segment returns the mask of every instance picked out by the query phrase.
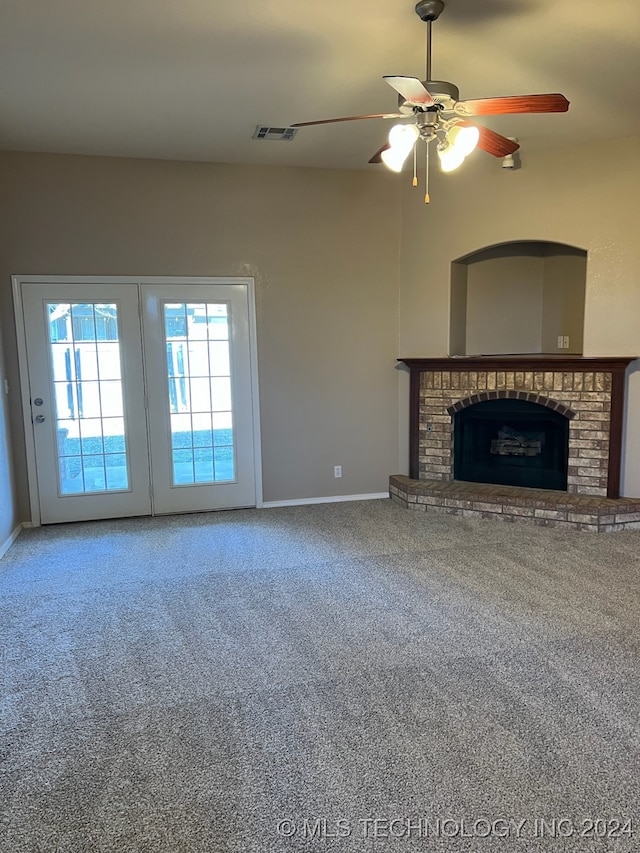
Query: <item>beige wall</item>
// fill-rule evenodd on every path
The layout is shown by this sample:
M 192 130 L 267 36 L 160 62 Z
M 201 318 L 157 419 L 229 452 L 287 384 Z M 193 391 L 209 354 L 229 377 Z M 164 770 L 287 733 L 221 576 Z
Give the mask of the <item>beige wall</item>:
M 9 377 L 12 381 L 11 404 L 19 503 L 17 518 L 29 518 L 9 276 L 13 274 L 178 275 L 253 275 L 256 283 L 264 495 L 267 501 L 386 491 L 389 474 L 398 468 L 397 335 L 397 263 L 399 243 L 399 184 L 395 175 L 350 171 L 270 168 L 50 155 L 0 154 L 0 177 L 2 181 L 0 303 Z M 343 479 L 333 479 L 333 464 L 343 465 Z
M 583 353 L 586 258 L 582 255 L 569 255 L 553 254 L 544 258 L 543 316 L 542 321 L 542 351 L 549 353 L 575 353 L 579 354 Z M 557 345 L 559 335 L 569 336 L 569 348 L 559 349 Z
M 543 291 L 543 259 L 539 257 L 513 256 L 509 257 L 496 257 L 467 264 L 466 354 L 504 354 L 520 352 L 532 353 L 541 351 L 541 338 Z
M 584 355 L 640 355 L 640 241 L 637 234 L 637 200 L 640 196 L 640 138 L 610 141 L 605 153 L 601 143 L 590 143 L 559 155 L 557 151 L 528 153 L 523 139 L 522 169 L 514 171 L 501 170 L 500 161 L 478 152 L 453 175 L 433 175 L 430 205 L 426 207 L 407 180 L 403 180 L 400 292 L 400 351 L 403 356 L 447 355 L 450 262 L 478 249 L 507 241 L 536 240 L 560 242 L 588 251 L 584 343 Z M 640 371 L 630 375 L 623 483 L 624 494 L 640 497 Z
M 464 355 L 467 351 L 467 283 L 468 271 L 466 263 L 453 262 L 451 266 L 450 297 L 450 324 L 449 355 Z

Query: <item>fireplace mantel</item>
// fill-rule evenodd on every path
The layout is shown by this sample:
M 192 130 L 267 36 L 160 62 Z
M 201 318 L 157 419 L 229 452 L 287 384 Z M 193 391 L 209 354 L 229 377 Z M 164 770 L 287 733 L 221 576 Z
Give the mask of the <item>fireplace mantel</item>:
M 463 371 L 493 368 L 498 370 L 559 371 L 621 371 L 623 374 L 629 364 L 639 356 L 615 356 L 589 357 L 574 355 L 534 354 L 487 355 L 401 358 L 397 360 L 418 371 L 429 370 L 452 370 Z
M 572 423 L 576 446 L 586 439 L 589 429 L 600 425 L 607 435 L 602 444 L 608 448 L 599 473 L 601 482 L 596 483 L 596 471 L 585 471 L 579 466 L 591 464 L 589 459 L 581 464 L 576 450 L 574 466 L 575 472 L 568 490 L 577 494 L 598 494 L 619 499 L 626 367 L 638 356 L 591 357 L 543 354 L 511 354 L 503 355 L 408 358 L 397 359 L 410 368 L 410 477 L 417 480 L 435 475 L 437 480 L 453 479 L 451 460 L 451 411 L 464 399 L 474 402 L 504 397 L 537 398 L 554 407 L 576 405 L 581 411 Z M 429 419 L 440 432 L 440 449 L 421 452 L 421 445 L 438 438 L 435 434 L 427 437 L 424 426 Z M 425 399 L 430 399 L 428 416 L 421 408 L 425 406 Z M 428 467 L 430 455 L 433 463 L 431 472 Z

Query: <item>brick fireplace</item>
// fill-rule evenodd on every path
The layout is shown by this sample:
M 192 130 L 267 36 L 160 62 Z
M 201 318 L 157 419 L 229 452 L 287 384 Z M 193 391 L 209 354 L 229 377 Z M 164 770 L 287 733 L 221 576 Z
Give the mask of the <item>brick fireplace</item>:
M 390 494 L 406 506 L 417 509 L 445 511 L 468 516 L 500 517 L 504 520 L 530 519 L 535 522 L 595 531 L 640 525 L 640 500 L 620 499 L 621 450 L 626 368 L 633 358 L 588 358 L 577 356 L 522 355 L 505 356 L 399 359 L 410 368 L 410 477 L 391 477 Z M 479 403 L 502 400 L 526 401 L 542 412 L 547 410 L 568 420 L 568 457 L 566 469 L 566 490 L 530 488 L 508 485 L 461 482 L 454 478 L 454 423 L 456 414 Z

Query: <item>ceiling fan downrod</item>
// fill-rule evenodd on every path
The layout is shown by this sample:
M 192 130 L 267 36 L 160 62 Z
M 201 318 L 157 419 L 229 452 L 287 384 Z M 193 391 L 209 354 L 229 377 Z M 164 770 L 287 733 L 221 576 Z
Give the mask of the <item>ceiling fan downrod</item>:
M 444 0 L 419 0 L 415 7 L 416 14 L 427 24 L 426 47 L 426 81 L 431 81 L 432 30 L 432 24 L 440 15 L 444 9 Z

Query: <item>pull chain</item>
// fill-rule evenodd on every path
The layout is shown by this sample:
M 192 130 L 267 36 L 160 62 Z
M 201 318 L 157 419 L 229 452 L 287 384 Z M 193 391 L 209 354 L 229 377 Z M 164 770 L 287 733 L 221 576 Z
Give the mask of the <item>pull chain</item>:
M 414 143 L 413 154 L 413 175 L 412 186 L 414 187 L 418 186 L 417 169 L 417 149 L 418 145 L 417 140 L 415 145 Z
M 425 195 L 424 200 L 425 204 L 430 204 L 429 185 L 429 154 L 430 146 L 428 142 L 426 146 L 425 171 Z

